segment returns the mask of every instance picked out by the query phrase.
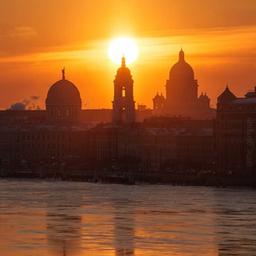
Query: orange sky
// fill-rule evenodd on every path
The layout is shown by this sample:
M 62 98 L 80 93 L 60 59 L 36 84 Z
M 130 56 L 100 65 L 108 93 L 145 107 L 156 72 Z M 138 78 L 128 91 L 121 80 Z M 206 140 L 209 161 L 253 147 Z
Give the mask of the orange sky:
M 77 85 L 86 108 L 111 107 L 113 91 L 113 80 L 117 67 L 108 59 L 107 52 L 108 43 L 112 38 L 124 35 L 136 38 L 140 49 L 140 55 L 137 61 L 130 66 L 135 82 L 135 99 L 137 103 L 152 106 L 152 98 L 157 91 L 165 93 L 164 87 L 170 67 L 175 63 L 179 49 L 183 47 L 187 60 L 193 67 L 199 83 L 199 92 L 206 91 L 212 99 L 212 106 L 216 101 L 216 97 L 228 82 L 235 93 L 242 96 L 246 91 L 253 88 L 256 84 L 256 0 L 250 0 L 157 0 L 132 0 L 126 1 L 106 0 L 14 0 L 10 1 L 0 0 L 0 108 L 6 108 L 13 103 L 28 99 L 32 96 L 40 96 L 38 104 L 43 108 L 47 91 L 50 85 L 60 78 L 60 70 L 65 65 L 67 72 L 67 78 Z

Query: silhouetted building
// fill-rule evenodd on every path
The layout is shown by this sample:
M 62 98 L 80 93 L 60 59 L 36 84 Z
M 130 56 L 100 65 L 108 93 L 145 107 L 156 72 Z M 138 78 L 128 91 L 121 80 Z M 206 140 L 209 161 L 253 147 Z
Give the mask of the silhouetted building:
M 145 105 L 139 105 L 136 111 L 133 93 L 133 80 L 130 70 L 126 67 L 125 58 L 122 58 L 122 66 L 118 69 L 114 82 L 114 91 L 113 110 L 107 109 L 95 109 L 81 110 L 81 97 L 77 87 L 65 78 L 65 70 L 62 71 L 62 79 L 51 86 L 48 92 L 46 100 L 46 110 L 12 110 L 0 111 L 0 167 L 14 171 L 21 171 L 35 173 L 40 176 L 54 175 L 80 175 L 87 171 L 97 170 L 101 171 L 111 170 L 124 172 L 128 171 L 140 173 L 166 171 L 172 171 L 176 169 L 207 168 L 214 162 L 214 142 L 212 123 L 209 125 L 210 120 L 194 120 L 179 117 L 171 118 L 166 115 L 162 117 L 152 117 L 152 110 L 147 109 Z M 200 108 L 202 113 L 209 110 L 209 98 L 203 93 L 197 100 L 197 84 L 194 78 L 193 71 L 184 59 L 184 53 L 180 52 L 180 61 L 171 71 L 166 100 L 163 95 L 157 95 L 154 99 L 154 114 L 163 115 L 165 110 L 178 105 L 177 97 L 181 97 L 181 103 L 186 105 L 179 110 L 189 110 L 196 111 L 193 106 Z M 183 94 L 179 94 L 178 90 L 179 84 L 183 90 Z M 189 87 L 186 93 L 185 87 Z
M 58 123 L 63 124 L 74 124 L 77 122 L 69 122 L 57 121 L 59 122 L 53 121 L 48 120 L 46 110 L 0 110 L 0 125 L 4 126 L 8 125 L 25 124 L 43 124 L 47 123 L 56 124 Z M 82 109 L 80 113 L 79 122 L 84 125 L 89 126 L 87 125 L 94 126 L 100 123 L 111 123 L 113 119 L 113 113 L 112 109 Z M 142 122 L 146 119 L 152 116 L 152 109 L 140 109 L 135 109 L 136 122 Z
M 76 86 L 65 78 L 65 71 L 63 68 L 62 73 L 62 79 L 58 81 L 50 87 L 47 95 L 46 102 L 46 107 L 47 117 L 48 121 L 54 123 L 58 122 L 67 123 L 74 123 L 79 121 L 81 110 L 81 102 L 80 93 Z
M 1 159 L 12 169 L 16 169 L 33 170 L 34 172 L 42 170 L 44 173 L 51 172 L 55 169 L 61 170 L 62 169 L 79 169 L 80 163 L 84 161 L 80 159 L 86 154 L 86 148 L 85 148 L 87 140 L 86 137 L 88 129 L 84 127 L 44 125 L 34 125 L 30 126 L 9 127 L 7 132 L 2 128 L 0 131 L 0 135 L 6 135 L 6 140 L 2 142 L 6 153 L 1 155 Z M 8 143 L 5 143 L 7 139 Z
M 198 83 L 195 77 L 194 72 L 191 66 L 186 62 L 183 50 L 181 50 L 179 54 L 179 59 L 177 63 L 173 65 L 169 73 L 169 78 L 166 83 L 166 97 L 165 99 L 157 94 L 153 100 L 154 109 L 154 113 L 158 115 L 175 116 L 180 116 L 193 118 L 198 119 L 211 119 L 215 117 L 215 110 L 210 108 L 210 99 L 205 93 L 198 97 Z
M 210 108 L 210 99 L 207 95 L 206 93 L 201 93 L 201 94 L 198 99 L 198 101 L 199 107 L 206 110 Z
M 176 139 L 177 147 L 176 151 L 177 157 L 177 165 L 181 167 L 181 168 L 185 170 L 189 169 L 200 170 L 212 170 L 215 166 L 215 156 L 216 158 L 215 152 L 214 141 L 213 128 L 205 128 L 201 128 L 193 129 L 184 129 L 180 131 L 177 135 Z
M 165 99 L 163 95 L 162 94 L 160 95 L 157 93 L 155 97 L 153 99 L 153 111 L 154 109 L 153 113 L 156 115 L 160 115 L 163 114 L 163 110 L 165 105 Z
M 172 171 L 178 169 L 188 170 L 189 169 L 200 169 L 213 167 L 215 158 L 214 149 L 214 143 L 213 128 L 196 127 L 183 123 L 183 125 L 176 127 L 161 127 L 142 125 L 131 127 L 114 127 L 109 125 L 93 128 L 88 131 L 87 157 L 90 157 L 91 161 L 96 168 L 102 166 L 109 169 L 112 166 L 119 170 L 135 170 L 139 173 L 142 171 L 161 171 L 163 174 L 165 170 Z
M 130 70 L 126 67 L 126 64 L 124 56 L 122 59 L 122 63 L 121 67 L 117 70 L 117 73 L 114 82 L 114 89 L 113 112 L 113 123 L 119 124 L 124 123 L 131 123 L 135 122 L 135 102 L 133 96 L 133 81 Z
M 223 93 L 218 98 L 217 109 L 216 132 L 216 142 L 218 158 L 218 165 L 221 170 L 233 172 L 244 172 L 247 170 L 256 170 L 256 90 L 246 94 L 244 98 L 237 98 L 227 86 Z

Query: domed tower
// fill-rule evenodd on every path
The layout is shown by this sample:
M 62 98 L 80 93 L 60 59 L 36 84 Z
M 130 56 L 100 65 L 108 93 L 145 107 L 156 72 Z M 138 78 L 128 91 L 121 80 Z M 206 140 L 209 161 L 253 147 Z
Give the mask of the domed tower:
M 65 78 L 65 71 L 63 68 L 62 73 L 62 79 L 53 84 L 50 88 L 47 95 L 46 102 L 46 106 L 47 118 L 49 122 L 58 123 L 73 123 L 78 121 L 80 116 L 81 108 L 81 102 L 80 93 L 76 86 Z
M 169 73 L 169 78 L 166 83 L 166 101 L 165 112 L 170 114 L 181 115 L 185 114 L 186 115 L 189 110 L 196 108 L 198 97 L 198 86 L 197 81 L 194 77 L 194 72 L 192 68 L 185 60 L 185 55 L 182 49 L 179 53 L 179 59 L 177 63 L 172 67 Z
M 122 63 L 121 67 L 117 70 L 117 73 L 114 82 L 114 89 L 113 112 L 113 123 L 117 124 L 126 123 L 131 123 L 135 122 L 135 102 L 133 96 L 133 82 L 132 76 L 130 71 L 126 66 L 126 62 L 124 56 L 122 59 Z

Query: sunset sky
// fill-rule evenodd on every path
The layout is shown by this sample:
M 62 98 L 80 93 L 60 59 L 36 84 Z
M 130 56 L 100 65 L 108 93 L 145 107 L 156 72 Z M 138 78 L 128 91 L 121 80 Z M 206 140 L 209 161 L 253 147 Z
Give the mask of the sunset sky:
M 114 38 L 121 36 L 133 37 L 137 42 L 139 49 L 139 58 L 130 66 L 135 82 L 135 99 L 137 103 L 152 107 L 152 99 L 157 91 L 165 93 L 164 85 L 171 67 L 176 61 L 178 52 L 182 46 L 185 52 L 187 61 L 192 65 L 199 83 L 199 91 L 207 92 L 212 100 L 212 106 L 215 106 L 217 95 L 221 93 L 227 83 L 238 96 L 243 96 L 248 89 L 253 89 L 256 83 L 256 0 L 157 0 L 131 0 L 127 1 L 113 0 L 10 0 L 0 0 L 0 108 L 4 109 L 12 104 L 34 96 L 40 96 L 38 103 L 42 109 L 47 92 L 51 84 L 60 79 L 62 66 L 66 66 L 66 77 L 77 85 L 81 93 L 84 108 L 110 108 L 113 95 L 113 80 L 118 66 L 109 59 L 107 53 L 109 42 Z

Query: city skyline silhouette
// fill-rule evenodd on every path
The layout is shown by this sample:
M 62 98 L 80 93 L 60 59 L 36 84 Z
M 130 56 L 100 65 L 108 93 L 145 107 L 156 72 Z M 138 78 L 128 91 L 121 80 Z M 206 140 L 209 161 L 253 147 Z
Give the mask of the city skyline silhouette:
M 12 1 L 0 0 L 0 230 L 0 256 L 196 256 L 229 256 L 255 255 L 256 249 L 256 77 L 256 0 L 158 0 L 125 0 L 18 0 Z
M 105 0 L 99 5 L 98 1 L 90 5 L 86 2 L 77 0 L 73 3 L 57 0 L 53 3 L 49 1 L 39 4 L 29 1 L 20 0 L 16 3 L 2 2 L 0 10 L 2 19 L 0 26 L 1 34 L 1 58 L 0 67 L 2 72 L 0 78 L 2 99 L 0 103 L 0 108 L 5 109 L 34 95 L 39 97 L 37 104 L 42 108 L 44 107 L 44 98 L 49 87 L 58 77 L 58 72 L 62 67 L 66 66 L 68 77 L 79 87 L 85 108 L 111 108 L 112 88 L 113 75 L 117 67 L 107 56 L 109 42 L 113 39 L 122 36 L 132 37 L 138 45 L 139 51 L 139 58 L 129 66 L 133 72 L 134 81 L 136 81 L 135 93 L 137 103 L 152 107 L 152 97 L 157 91 L 164 93 L 164 87 L 170 67 L 175 63 L 177 54 L 181 47 L 186 51 L 188 61 L 194 67 L 195 73 L 200 82 L 200 92 L 207 92 L 212 101 L 212 107 L 216 106 L 216 98 L 223 90 L 223 86 L 228 82 L 239 97 L 256 84 L 254 75 L 255 71 L 255 49 L 253 42 L 256 36 L 254 11 L 256 7 L 254 1 L 247 1 L 245 5 L 239 0 L 232 9 L 232 2 L 228 0 L 220 5 L 211 1 L 199 1 L 194 5 L 189 1 L 160 1 L 155 9 L 155 3 L 146 1 L 123 3 L 113 1 L 109 6 Z M 141 9 L 145 10 L 147 22 L 143 22 L 141 15 L 137 10 Z M 9 9 L 13 14 L 13 21 L 9 21 Z M 49 17 L 43 23 L 42 18 L 46 12 Z M 170 17 L 167 10 L 171 11 Z

